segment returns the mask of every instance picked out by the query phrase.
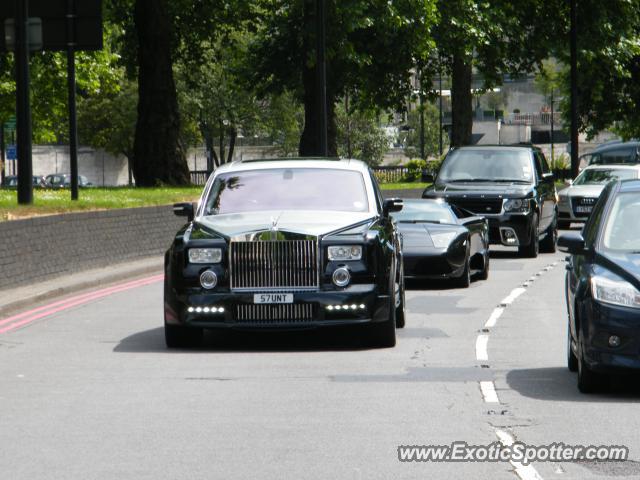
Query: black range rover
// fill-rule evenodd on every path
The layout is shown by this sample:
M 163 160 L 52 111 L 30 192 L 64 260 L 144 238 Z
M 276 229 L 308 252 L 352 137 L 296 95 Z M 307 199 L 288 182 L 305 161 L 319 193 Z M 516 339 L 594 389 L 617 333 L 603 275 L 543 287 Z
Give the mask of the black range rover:
M 490 243 L 518 247 L 521 256 L 536 257 L 539 251 L 554 253 L 557 236 L 557 195 L 553 175 L 543 154 L 538 148 L 531 146 L 475 146 L 453 149 L 447 155 L 433 185 L 423 192 L 423 198 L 442 198 L 459 208 L 488 218 L 490 227 Z

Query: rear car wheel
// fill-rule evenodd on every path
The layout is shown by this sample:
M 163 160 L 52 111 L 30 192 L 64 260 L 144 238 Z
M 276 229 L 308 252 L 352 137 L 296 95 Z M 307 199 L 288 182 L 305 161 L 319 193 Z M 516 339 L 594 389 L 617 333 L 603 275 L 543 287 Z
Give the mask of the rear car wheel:
M 197 346 L 201 344 L 203 335 L 203 330 L 200 328 L 188 328 L 180 326 L 168 325 L 165 323 L 164 329 L 165 337 L 165 341 L 168 348 L 188 348 Z
M 555 253 L 558 234 L 557 221 L 558 220 L 554 220 L 551 225 L 547 229 L 545 237 L 540 243 L 540 250 L 544 253 Z
M 567 343 L 567 366 L 570 372 L 578 372 L 578 358 L 574 353 L 572 349 L 572 339 L 570 329 L 568 326 Z
M 529 258 L 537 258 L 539 251 L 538 226 L 538 219 L 536 214 L 533 219 L 530 230 L 530 243 L 527 245 L 519 247 L 519 252 L 521 256 Z
M 478 276 L 479 280 L 488 280 L 489 276 L 490 264 L 490 256 L 488 252 L 486 253 L 484 260 L 484 265 Z

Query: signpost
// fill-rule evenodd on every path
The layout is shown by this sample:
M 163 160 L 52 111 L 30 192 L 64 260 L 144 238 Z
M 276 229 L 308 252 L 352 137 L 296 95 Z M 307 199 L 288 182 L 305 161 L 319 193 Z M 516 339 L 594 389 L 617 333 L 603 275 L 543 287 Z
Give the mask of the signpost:
M 29 204 L 33 202 L 31 139 L 31 120 L 29 90 L 30 81 L 29 72 L 29 50 L 66 51 L 67 55 L 70 128 L 70 157 L 73 201 L 78 198 L 78 182 L 77 135 L 75 95 L 75 51 L 100 50 L 103 44 L 102 33 L 102 0 L 15 0 L 0 2 L 0 53 L 4 51 L 14 51 L 16 60 L 16 95 L 17 131 L 18 135 L 17 152 L 19 157 L 18 168 L 18 204 Z

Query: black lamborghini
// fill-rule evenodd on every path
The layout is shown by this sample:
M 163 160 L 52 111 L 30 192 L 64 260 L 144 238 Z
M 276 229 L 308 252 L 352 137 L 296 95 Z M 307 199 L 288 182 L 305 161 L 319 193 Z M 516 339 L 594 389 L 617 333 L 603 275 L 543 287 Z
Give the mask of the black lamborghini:
M 405 279 L 436 279 L 441 278 L 452 279 L 459 287 L 469 287 L 472 273 L 477 273 L 480 279 L 487 279 L 490 265 L 489 250 L 489 227 L 487 219 L 454 207 L 441 200 L 405 200 L 403 210 L 392 215 L 402 236 Z

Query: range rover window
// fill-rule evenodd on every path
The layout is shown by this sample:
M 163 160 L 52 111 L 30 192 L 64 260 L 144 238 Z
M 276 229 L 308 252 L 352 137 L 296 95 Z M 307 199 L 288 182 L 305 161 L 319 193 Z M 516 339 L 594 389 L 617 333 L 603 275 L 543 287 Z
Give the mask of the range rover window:
M 364 178 L 360 172 L 334 169 L 283 168 L 242 171 L 219 175 L 215 180 L 205 203 L 205 215 L 215 215 L 248 212 L 290 209 L 311 211 L 316 210 L 351 212 L 369 212 L 368 200 Z
M 531 164 L 531 154 L 527 149 L 499 150 L 493 150 L 484 148 L 468 149 L 455 150 L 449 154 L 438 176 L 438 182 L 466 182 L 473 181 L 512 182 L 531 183 L 534 179 Z

